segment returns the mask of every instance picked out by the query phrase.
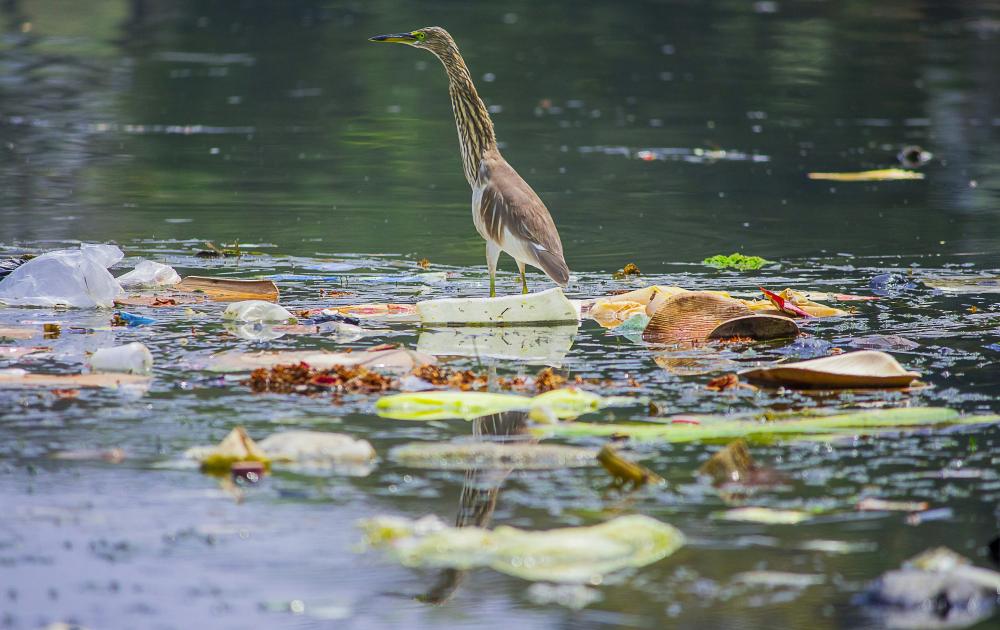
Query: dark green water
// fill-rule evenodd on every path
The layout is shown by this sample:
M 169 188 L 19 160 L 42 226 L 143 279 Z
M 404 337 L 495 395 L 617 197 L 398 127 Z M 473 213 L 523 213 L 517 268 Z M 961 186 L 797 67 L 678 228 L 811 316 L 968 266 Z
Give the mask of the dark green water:
M 246 276 L 312 272 L 333 260 L 338 281 L 281 282 L 282 304 L 300 309 L 334 303 L 319 290 L 346 287 L 356 294 L 336 303 L 485 294 L 483 245 L 472 225 L 443 70 L 426 52 L 367 43 L 367 36 L 439 23 L 455 35 L 493 117 L 503 153 L 548 204 L 560 228 L 577 298 L 640 285 L 612 281 L 609 272 L 635 261 L 652 282 L 753 293 L 758 285 L 866 293 L 878 273 L 913 271 L 915 288 L 860 307 L 858 316 L 809 325 L 809 333 L 841 347 L 867 334 L 900 334 L 920 345 L 895 356 L 933 386 L 918 392 L 814 397 L 788 392 L 716 396 L 702 388 L 709 376 L 671 373 L 655 364 L 656 351 L 583 323 L 561 368 L 568 373 L 639 382 L 612 393 L 650 395 L 670 412 L 726 412 L 874 403 L 948 405 L 970 412 L 1000 412 L 1000 305 L 995 294 L 947 296 L 919 284 L 926 276 L 995 273 L 1000 265 L 1000 6 L 995 2 L 506 2 L 209 3 L 205 2 L 5 2 L 0 9 L 0 240 L 3 253 L 44 250 L 76 241 L 115 241 L 134 262 L 141 256 L 172 264 L 182 273 Z M 196 369 L 198 360 L 218 349 L 264 347 L 224 336 L 214 305 L 203 318 L 157 310 L 157 327 L 61 337 L 48 358 L 3 364 L 45 371 L 79 371 L 85 349 L 139 340 L 154 351 L 156 381 L 145 397 L 90 391 L 71 401 L 23 391 L 0 395 L 0 627 L 33 628 L 62 619 L 95 628 L 286 627 L 856 627 L 868 623 L 848 602 L 868 581 L 925 548 L 946 544 L 986 567 L 984 545 L 998 530 L 1000 430 L 946 431 L 859 444 L 756 447 L 753 456 L 789 477 L 788 485 L 758 491 L 754 502 L 777 507 L 847 506 L 862 492 L 953 508 L 952 517 L 911 527 L 897 514 L 838 513 L 801 526 L 726 524 L 709 518 L 725 505 L 716 491 L 691 475 L 716 447 L 647 445 L 639 449 L 669 484 L 625 500 L 605 496 L 606 476 L 597 469 L 513 474 L 503 479 L 407 469 L 383 458 L 390 447 L 411 440 L 443 440 L 471 433 L 465 421 L 413 424 L 377 419 L 366 397 L 335 407 L 326 399 L 251 394 L 237 384 L 222 385 Z M 469 487 L 502 487 L 491 521 L 533 529 L 593 523 L 617 511 L 645 513 L 676 525 L 690 544 L 658 564 L 611 577 L 598 591 L 602 599 L 579 611 L 531 600 L 526 582 L 485 570 L 468 573 L 443 605 L 417 601 L 448 577 L 355 553 L 357 518 L 383 513 L 454 518 Z M 160 467 L 191 445 L 216 442 L 238 423 L 260 437 L 289 426 L 347 432 L 370 440 L 383 459 L 367 477 L 276 474 L 236 503 L 207 476 Z M 915 143 L 934 153 L 923 181 L 832 183 L 806 180 L 809 171 L 850 171 L 897 166 L 898 149 Z M 714 272 L 697 263 L 708 255 L 736 250 L 782 263 L 756 275 Z M 823 583 L 802 589 L 746 587 L 736 574 L 761 569 L 819 575 Z M 3 309 L 0 327 L 30 320 L 102 327 L 107 314 Z M 51 461 L 52 451 L 80 448 L 123 447 L 131 457 L 119 465 Z M 243 243 L 252 256 L 220 263 L 192 257 L 203 241 Z M 458 276 L 442 284 L 375 279 L 413 273 L 423 257 Z M 420 341 L 413 326 L 395 325 L 349 347 Z M 858 551 L 842 555 L 801 549 L 810 539 L 859 543 Z M 275 339 L 268 348 L 344 347 L 331 338 Z M 778 348 L 726 356 L 747 363 L 778 358 Z M 515 291 L 512 261 L 504 257 L 501 291 Z M 532 374 L 538 367 L 500 361 L 499 372 Z M 617 419 L 646 417 L 639 406 L 614 412 Z

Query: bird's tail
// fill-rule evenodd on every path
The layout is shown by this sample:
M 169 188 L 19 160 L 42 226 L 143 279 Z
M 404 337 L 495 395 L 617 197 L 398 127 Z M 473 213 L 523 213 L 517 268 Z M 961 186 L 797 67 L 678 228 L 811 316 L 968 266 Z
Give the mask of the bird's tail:
M 553 280 L 560 286 L 566 286 L 569 280 L 570 271 L 562 255 L 553 253 L 546 250 L 538 250 L 536 255 L 540 268 Z

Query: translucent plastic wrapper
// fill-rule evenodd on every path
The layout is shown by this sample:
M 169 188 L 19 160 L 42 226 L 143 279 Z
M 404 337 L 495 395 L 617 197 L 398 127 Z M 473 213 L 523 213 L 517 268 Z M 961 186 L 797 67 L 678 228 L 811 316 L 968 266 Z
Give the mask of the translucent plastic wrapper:
M 224 319 L 240 322 L 285 322 L 296 319 L 289 311 L 279 305 L 260 300 L 247 300 L 230 304 L 226 309 L 223 315 Z
M 142 287 L 153 287 L 174 285 L 180 282 L 181 278 L 173 268 L 167 265 L 147 260 L 143 260 L 137 264 L 133 270 L 117 278 L 120 285 L 125 288 Z
M 123 259 L 123 252 L 115 245 L 91 244 L 81 244 L 79 249 L 56 250 L 39 256 L 20 266 L 0 282 L 0 302 L 12 306 L 39 306 L 44 307 L 65 306 L 83 308 L 112 307 L 115 299 L 122 293 L 122 286 L 106 269 Z
M 152 355 L 146 346 L 138 342 L 134 342 L 123 346 L 99 349 L 90 357 L 88 363 L 91 369 L 96 372 L 122 372 L 136 374 L 146 374 L 151 370 L 153 362 Z

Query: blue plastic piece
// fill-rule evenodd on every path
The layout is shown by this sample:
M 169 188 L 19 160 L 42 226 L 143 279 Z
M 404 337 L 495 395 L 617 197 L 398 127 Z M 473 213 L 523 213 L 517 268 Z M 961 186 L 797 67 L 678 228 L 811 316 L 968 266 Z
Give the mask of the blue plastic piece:
M 123 311 L 119 311 L 118 316 L 130 327 L 136 327 L 156 323 L 156 320 L 151 318 L 141 316 Z

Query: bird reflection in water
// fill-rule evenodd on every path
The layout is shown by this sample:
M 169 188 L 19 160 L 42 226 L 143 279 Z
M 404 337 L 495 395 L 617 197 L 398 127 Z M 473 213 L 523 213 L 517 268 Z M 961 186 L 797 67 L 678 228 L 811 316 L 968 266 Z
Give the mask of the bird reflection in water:
M 455 523 L 457 527 L 477 527 L 486 528 L 490 526 L 501 488 L 513 469 L 487 469 L 469 468 L 466 472 Z M 483 416 L 473 421 L 473 437 L 478 440 L 504 443 L 534 441 L 527 429 L 528 412 L 522 411 L 511 411 Z M 432 587 L 424 594 L 418 597 L 420 601 L 436 605 L 446 603 L 453 595 L 464 579 L 467 570 L 445 569 L 440 571 Z

